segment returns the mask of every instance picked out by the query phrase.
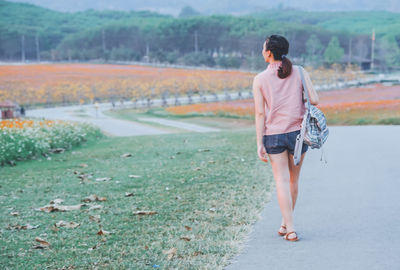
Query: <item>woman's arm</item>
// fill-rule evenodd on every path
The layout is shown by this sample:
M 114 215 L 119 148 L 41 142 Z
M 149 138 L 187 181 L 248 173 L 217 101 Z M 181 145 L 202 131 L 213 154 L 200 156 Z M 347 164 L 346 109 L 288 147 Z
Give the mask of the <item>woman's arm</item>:
M 304 69 L 303 68 L 304 73 L 304 77 L 307 87 L 310 100 L 310 103 L 313 105 L 318 105 L 319 101 L 319 99 L 318 95 L 313 86 L 309 75 L 307 71 Z
M 263 134 L 265 127 L 265 113 L 264 100 L 260 90 L 260 85 L 258 81 L 257 77 L 255 77 L 253 83 L 253 94 L 255 106 L 255 120 L 256 124 L 257 146 L 257 152 L 259 157 L 262 161 L 267 162 L 266 153 L 263 143 Z

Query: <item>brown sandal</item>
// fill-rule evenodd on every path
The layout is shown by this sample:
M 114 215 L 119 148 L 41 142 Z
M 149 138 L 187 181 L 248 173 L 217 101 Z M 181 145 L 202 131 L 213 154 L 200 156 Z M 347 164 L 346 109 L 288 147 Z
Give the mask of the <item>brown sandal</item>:
M 285 233 L 280 232 L 280 229 L 278 231 L 278 235 L 283 236 L 287 234 Z M 283 228 L 286 230 L 286 226 L 282 225 L 281 226 L 280 228 Z
M 291 231 L 293 232 L 290 232 L 284 235 L 286 236 L 282 237 L 286 240 L 291 241 L 298 241 L 299 239 L 296 232 L 295 231 Z M 296 237 L 294 238 L 288 238 L 289 235 L 292 234 L 295 233 L 296 235 Z

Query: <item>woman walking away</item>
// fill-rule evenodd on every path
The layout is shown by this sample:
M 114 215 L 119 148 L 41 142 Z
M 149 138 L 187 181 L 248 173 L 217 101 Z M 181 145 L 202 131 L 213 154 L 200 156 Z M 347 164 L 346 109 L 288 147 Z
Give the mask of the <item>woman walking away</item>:
M 299 239 L 294 226 L 293 211 L 297 200 L 299 175 L 305 154 L 308 148 L 307 144 L 303 145 L 300 164 L 296 166 L 293 159 L 296 137 L 300 132 L 302 120 L 306 110 L 303 99 L 303 88 L 298 65 L 294 67 L 288 57 L 289 43 L 283 36 L 272 35 L 264 41 L 262 55 L 269 66 L 255 77 L 253 83 L 253 90 L 255 106 L 255 112 L 258 156 L 263 162 L 268 162 L 267 153 L 271 164 L 276 186 L 278 201 L 282 215 L 282 223 L 277 233 L 286 240 L 295 241 Z M 313 88 L 308 73 L 304 70 L 304 75 L 307 86 L 311 104 L 317 105 L 319 100 L 317 94 Z

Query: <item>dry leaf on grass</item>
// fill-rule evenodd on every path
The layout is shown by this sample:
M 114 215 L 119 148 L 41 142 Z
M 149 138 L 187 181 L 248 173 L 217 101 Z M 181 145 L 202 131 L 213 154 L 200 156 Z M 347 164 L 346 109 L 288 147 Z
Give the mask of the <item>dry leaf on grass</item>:
M 83 168 L 89 167 L 88 166 L 88 165 L 84 163 L 83 163 L 79 165 Z
M 130 175 L 127 177 L 131 178 L 135 178 L 133 179 L 140 178 L 142 177 L 138 175 L 137 175 Z
M 210 152 L 210 149 L 199 149 L 198 152 Z
M 40 245 L 45 247 L 50 246 L 50 243 L 39 237 L 37 237 L 36 236 L 35 241 L 40 243 Z
M 100 229 L 97 233 L 97 235 L 108 235 L 112 233 L 107 231 L 106 231 L 102 229 Z
M 11 212 L 10 215 L 13 216 L 18 216 L 21 214 L 18 212 Z
M 84 202 L 102 201 L 106 201 L 107 199 L 104 197 L 99 197 L 95 194 L 93 194 L 87 197 L 82 200 Z
M 30 230 L 38 228 L 41 225 L 35 225 L 35 226 L 30 224 L 22 225 L 16 224 L 18 225 L 8 225 L 8 229 L 25 230 Z
M 125 197 L 135 196 L 134 195 L 134 194 L 130 192 L 125 192 Z
M 96 181 L 99 182 L 103 182 L 112 180 L 112 178 L 110 177 L 105 177 L 101 178 L 96 178 Z
M 157 212 L 155 211 L 137 211 L 133 213 L 135 214 L 133 215 L 150 215 L 157 214 Z
M 200 251 L 195 251 L 193 254 L 193 256 L 203 255 L 204 253 Z
M 75 222 L 67 222 L 62 220 L 56 223 L 55 224 L 56 227 L 74 228 L 76 228 L 80 226 L 80 224 Z
M 100 244 L 96 244 L 96 245 L 88 249 L 88 251 L 91 251 L 95 249 L 100 246 Z
M 123 158 L 132 157 L 132 154 L 130 153 L 126 153 L 120 156 Z
M 57 199 L 50 201 L 50 204 L 61 204 L 65 201 L 62 199 Z
M 191 238 L 189 237 L 184 236 L 179 238 L 182 240 L 189 241 L 191 241 Z
M 43 207 L 37 208 L 34 210 L 39 211 L 47 212 L 47 213 L 59 211 L 62 212 L 75 210 L 79 210 L 81 207 L 85 205 L 85 204 L 74 205 L 68 206 L 53 204 L 55 205 L 47 205 Z
M 91 211 L 89 210 L 96 210 L 101 209 L 104 207 L 101 205 L 94 205 L 90 206 L 91 207 L 87 210 Z
M 79 174 L 77 177 L 82 180 L 89 180 L 87 179 L 92 178 L 93 174 Z
M 196 171 L 200 171 L 202 169 L 198 167 L 192 170 Z
M 167 259 L 170 260 L 172 259 L 175 254 L 176 256 L 177 248 L 173 247 L 175 248 L 168 249 L 170 250 L 162 251 L 164 252 L 162 253 L 167 255 Z
M 89 215 L 89 219 L 92 221 L 96 222 L 100 222 L 100 217 L 101 219 L 100 215 Z
M 184 226 L 187 231 L 192 231 L 192 228 L 189 226 Z

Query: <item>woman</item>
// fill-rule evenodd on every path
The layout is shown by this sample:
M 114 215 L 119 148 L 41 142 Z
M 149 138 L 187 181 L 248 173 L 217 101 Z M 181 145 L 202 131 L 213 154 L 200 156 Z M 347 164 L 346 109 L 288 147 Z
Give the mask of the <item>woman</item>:
M 258 156 L 263 162 L 268 162 L 267 153 L 271 164 L 276 185 L 277 195 L 282 217 L 282 223 L 277 233 L 286 240 L 295 241 L 299 239 L 293 223 L 293 212 L 296 202 L 298 191 L 298 181 L 301 167 L 308 145 L 303 144 L 301 159 L 299 166 L 294 165 L 293 157 L 296 138 L 300 131 L 305 108 L 303 101 L 303 89 L 301 77 L 297 66 L 292 66 L 291 61 L 287 58 L 289 43 L 284 37 L 277 35 L 272 35 L 264 42 L 262 54 L 265 60 L 269 64 L 266 70 L 258 74 L 253 80 L 253 91 L 255 106 L 255 110 Z M 304 70 L 304 75 L 307 86 L 311 104 L 317 105 L 319 100 L 317 94 L 313 88 L 308 73 Z

